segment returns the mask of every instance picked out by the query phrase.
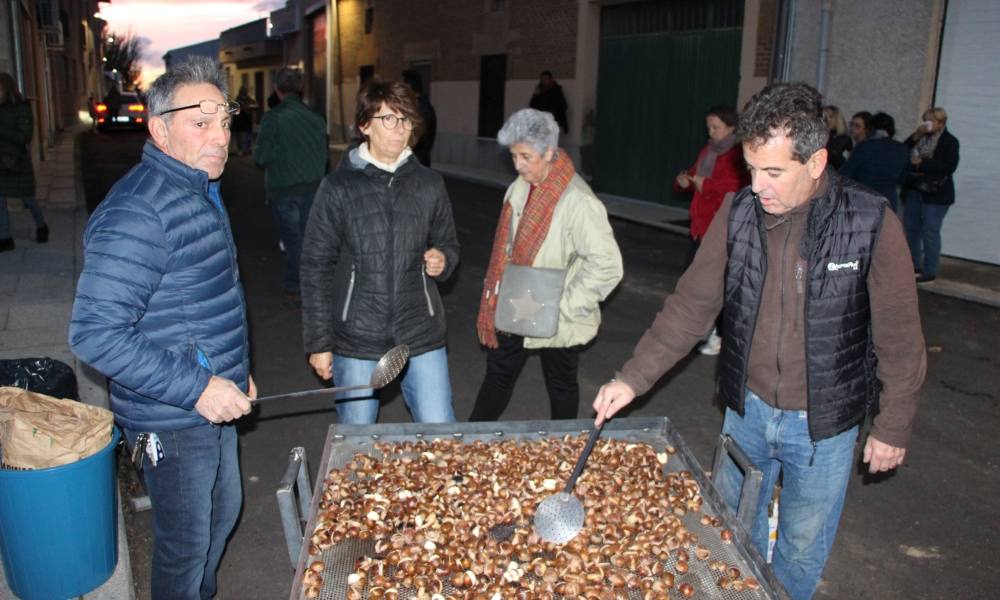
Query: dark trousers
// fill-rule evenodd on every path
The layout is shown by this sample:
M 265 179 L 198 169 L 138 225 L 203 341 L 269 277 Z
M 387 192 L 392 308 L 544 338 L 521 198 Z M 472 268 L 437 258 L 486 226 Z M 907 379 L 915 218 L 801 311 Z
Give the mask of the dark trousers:
M 496 421 L 503 413 L 510 401 L 515 384 L 529 355 L 529 351 L 523 348 L 523 337 L 515 335 L 498 332 L 499 348 L 487 350 L 487 371 L 479 392 L 469 421 Z M 574 419 L 578 416 L 579 392 L 577 374 L 581 345 L 565 348 L 544 348 L 539 350 L 544 378 L 550 402 L 552 419 Z
M 299 276 L 300 260 L 306 227 L 313 201 L 314 191 L 307 191 L 302 193 L 274 195 L 269 198 L 271 209 L 279 230 L 279 236 L 284 245 L 286 253 L 286 263 L 283 281 L 283 286 L 286 292 L 296 294 L 300 293 Z

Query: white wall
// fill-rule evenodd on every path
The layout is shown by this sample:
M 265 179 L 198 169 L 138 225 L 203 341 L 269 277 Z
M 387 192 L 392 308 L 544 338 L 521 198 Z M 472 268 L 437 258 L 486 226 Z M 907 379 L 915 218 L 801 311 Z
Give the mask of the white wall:
M 1000 96 L 1000 4 L 994 0 L 949 0 L 935 104 L 944 108 L 949 115 L 947 127 L 960 141 L 960 163 L 955 175 L 956 201 L 945 219 L 942 233 L 944 254 L 996 264 L 1000 264 L 1000 202 L 997 198 L 997 159 L 1000 155 L 1000 122 L 996 117 L 997 100 Z

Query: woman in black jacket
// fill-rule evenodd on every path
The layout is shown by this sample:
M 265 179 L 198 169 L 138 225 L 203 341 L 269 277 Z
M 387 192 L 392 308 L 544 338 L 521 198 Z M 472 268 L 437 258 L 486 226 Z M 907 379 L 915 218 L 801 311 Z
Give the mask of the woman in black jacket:
M 49 231 L 42 212 L 35 197 L 35 180 L 31 158 L 27 147 L 33 137 L 33 118 L 31 107 L 18 91 L 15 81 L 10 74 L 0 72 L 0 252 L 15 250 L 15 243 L 11 235 L 7 203 L 7 199 L 11 197 L 21 198 L 25 206 L 31 213 L 36 226 L 36 242 L 43 243 L 48 241 Z
M 394 345 L 408 344 L 411 358 L 401 380 L 405 401 L 416 422 L 454 422 L 447 358 L 445 310 L 436 285 L 454 273 L 459 251 L 450 202 L 441 176 L 420 164 L 410 147 L 421 134 L 422 121 L 412 88 L 402 83 L 373 82 L 359 92 L 355 128 L 364 141 L 347 151 L 337 170 L 327 176 L 317 192 L 305 234 L 300 270 L 304 342 L 311 366 L 319 376 L 342 386 L 367 384 L 379 358 Z M 369 390 L 338 395 L 336 409 L 341 423 L 375 423 L 380 402 Z
M 924 113 L 921 125 L 905 142 L 911 153 L 911 171 L 906 178 L 904 188 L 904 225 L 918 283 L 928 283 L 935 280 L 938 269 L 941 246 L 941 227 L 948 209 L 955 201 L 953 175 L 959 163 L 959 140 L 946 129 L 947 114 L 943 108 L 932 108 Z

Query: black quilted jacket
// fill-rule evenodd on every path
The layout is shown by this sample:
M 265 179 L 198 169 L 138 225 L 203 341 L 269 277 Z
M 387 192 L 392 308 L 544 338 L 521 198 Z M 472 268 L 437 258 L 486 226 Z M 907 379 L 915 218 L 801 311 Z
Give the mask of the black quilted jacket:
M 332 351 L 339 355 L 375 360 L 396 344 L 408 344 L 413 356 L 442 347 L 446 342 L 445 310 L 435 280 L 442 281 L 449 277 L 459 261 L 459 248 L 449 199 L 441 176 L 420 164 L 413 155 L 391 174 L 359 158 L 356 148 L 348 152 L 336 171 L 327 176 L 318 189 L 306 231 L 300 266 L 304 345 L 306 353 Z M 423 253 L 435 247 L 446 255 L 446 270 L 435 279 L 425 275 Z

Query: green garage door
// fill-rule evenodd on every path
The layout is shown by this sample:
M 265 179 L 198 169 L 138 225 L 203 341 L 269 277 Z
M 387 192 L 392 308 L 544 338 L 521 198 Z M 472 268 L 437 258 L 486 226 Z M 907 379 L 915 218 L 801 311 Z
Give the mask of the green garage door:
M 602 8 L 597 112 L 595 185 L 599 191 L 664 204 L 687 205 L 691 195 L 672 193 L 672 180 L 679 171 L 691 165 L 707 138 L 704 123 L 704 111 L 710 106 L 722 103 L 735 104 L 737 100 L 744 0 L 673 0 L 615 5 Z

